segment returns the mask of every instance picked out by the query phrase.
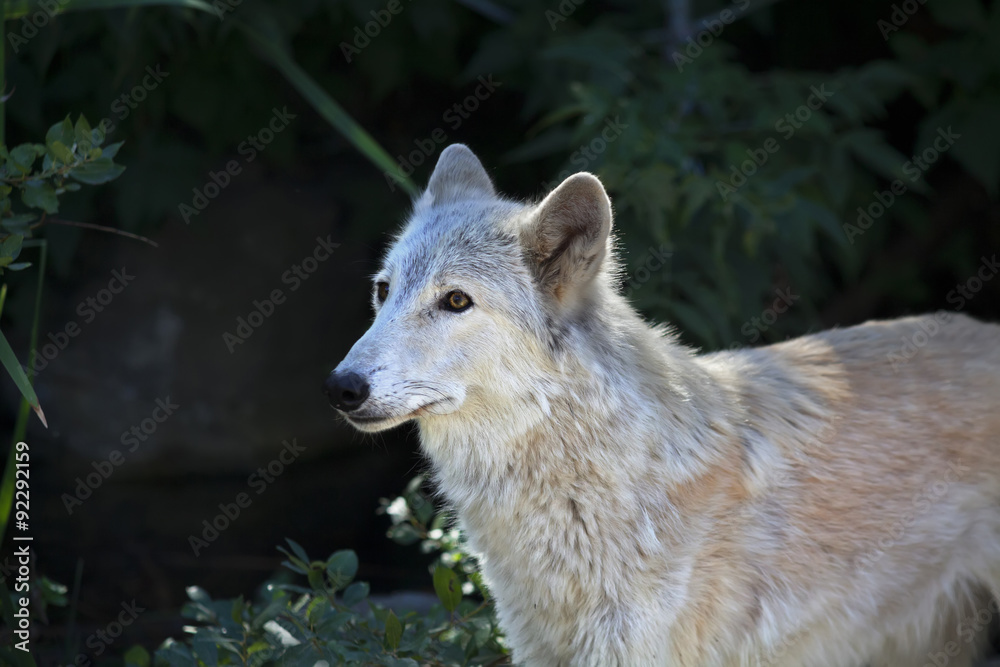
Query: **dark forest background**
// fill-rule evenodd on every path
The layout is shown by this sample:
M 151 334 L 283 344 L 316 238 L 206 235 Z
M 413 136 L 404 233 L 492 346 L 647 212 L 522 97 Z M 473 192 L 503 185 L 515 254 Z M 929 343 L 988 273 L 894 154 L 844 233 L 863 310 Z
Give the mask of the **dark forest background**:
M 375 438 L 354 433 L 329 408 L 320 383 L 369 324 L 369 276 L 445 145 L 465 142 L 480 156 L 501 191 L 518 198 L 539 197 L 572 171 L 599 173 L 614 200 L 625 291 L 650 320 L 671 322 L 686 342 L 706 350 L 772 342 L 833 326 L 941 309 L 997 320 L 1000 296 L 995 257 L 1000 244 L 1000 0 L 711 1 L 571 0 L 224 0 L 104 9 L 114 3 L 53 1 L 50 5 L 6 2 L 4 110 L 7 146 L 43 141 L 52 125 L 81 116 L 121 146 L 113 160 L 126 169 L 107 183 L 60 192 L 57 214 L 12 194 L 1 215 L 37 209 L 29 239 L 45 239 L 47 256 L 40 308 L 36 303 L 40 248 L 27 243 L 16 259 L 33 265 L 1 275 L 8 288 L 0 325 L 22 365 L 28 365 L 32 322 L 38 317 L 37 347 L 53 344 L 33 379 L 49 428 L 32 418 L 25 437 L 32 449 L 32 520 L 37 573 L 67 586 L 71 607 L 49 607 L 48 624 L 35 623 L 45 665 L 88 650 L 82 641 L 134 599 L 146 610 L 97 664 L 139 642 L 150 649 L 181 632 L 185 586 L 199 585 L 218 597 L 248 596 L 280 567 L 277 545 L 290 536 L 313 554 L 353 547 L 374 593 L 429 589 L 427 555 L 384 539 L 390 521 L 375 513 L 380 498 L 395 496 L 423 466 L 410 426 Z M 197 555 L 190 538 L 248 487 L 253 503 Z M 304 449 L 258 492 L 249 477 L 269 465 L 292 439 Z M 21 393 L 4 377 L 0 421 L 14 434 Z M 85 481 L 118 450 L 123 460 L 93 488 Z M 157 244 L 82 227 L 92 223 L 144 236 Z M 286 298 L 270 310 L 260 304 L 278 288 Z M 158 401 L 178 406 L 159 422 Z M 135 426 L 144 436 L 132 449 L 127 436 Z M 320 260 L 322 243 L 339 245 Z

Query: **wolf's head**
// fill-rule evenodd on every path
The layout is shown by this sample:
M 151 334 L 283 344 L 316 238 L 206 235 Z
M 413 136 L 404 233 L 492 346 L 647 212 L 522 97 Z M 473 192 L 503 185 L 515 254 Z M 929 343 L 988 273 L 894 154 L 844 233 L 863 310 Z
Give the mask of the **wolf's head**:
M 472 419 L 488 422 L 545 409 L 545 385 L 557 360 L 565 332 L 577 324 L 590 305 L 610 290 L 608 272 L 612 218 L 611 203 L 599 179 L 588 173 L 573 174 L 538 204 L 528 206 L 499 197 L 481 163 L 466 146 L 454 144 L 443 151 L 426 190 L 416 202 L 409 222 L 388 253 L 374 280 L 372 293 L 375 321 L 326 381 L 325 388 L 331 402 L 356 428 L 373 433 L 415 418 L 423 425 L 440 420 Z

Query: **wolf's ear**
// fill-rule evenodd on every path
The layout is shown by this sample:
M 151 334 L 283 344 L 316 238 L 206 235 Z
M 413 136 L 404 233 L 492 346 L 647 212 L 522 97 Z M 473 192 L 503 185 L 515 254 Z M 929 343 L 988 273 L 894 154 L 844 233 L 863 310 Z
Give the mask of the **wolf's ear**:
M 496 192 L 488 175 L 480 161 L 468 147 L 462 144 L 452 144 L 442 151 L 431 177 L 424 197 L 430 196 L 432 205 L 448 204 L 469 199 L 496 196 Z
M 579 289 L 588 284 L 599 271 L 606 254 L 612 223 L 611 202 L 600 180 L 590 173 L 578 173 L 567 178 L 541 202 L 521 232 L 521 243 L 534 263 L 540 284 L 559 301 L 565 303 Z

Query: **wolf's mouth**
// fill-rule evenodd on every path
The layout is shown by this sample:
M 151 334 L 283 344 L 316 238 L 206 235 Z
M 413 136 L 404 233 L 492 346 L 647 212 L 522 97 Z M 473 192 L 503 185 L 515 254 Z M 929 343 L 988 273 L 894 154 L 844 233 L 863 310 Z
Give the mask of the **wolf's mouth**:
M 394 418 L 389 416 L 385 417 L 367 417 L 348 414 L 344 414 L 345 419 L 349 422 L 356 424 L 374 424 L 392 419 Z
M 439 404 L 446 402 L 451 399 L 439 399 L 428 403 L 421 406 L 408 413 L 400 415 L 360 415 L 355 412 L 347 413 L 341 412 L 346 420 L 356 427 L 363 430 L 368 430 L 364 427 L 375 427 L 388 428 L 423 415 L 428 413 L 428 410 Z

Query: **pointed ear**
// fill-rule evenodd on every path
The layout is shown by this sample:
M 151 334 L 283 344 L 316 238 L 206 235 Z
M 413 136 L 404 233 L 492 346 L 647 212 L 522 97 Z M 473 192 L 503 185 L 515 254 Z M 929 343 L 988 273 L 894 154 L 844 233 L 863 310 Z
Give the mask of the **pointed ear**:
M 578 173 L 569 177 L 544 199 L 521 231 L 522 244 L 534 264 L 540 284 L 559 301 L 565 303 L 596 276 L 606 255 L 612 223 L 611 201 L 597 176 L 587 173 Z
M 429 194 L 432 199 L 429 203 L 433 205 L 449 204 L 469 199 L 497 196 L 494 187 L 480 161 L 468 147 L 462 144 L 452 144 L 442 151 L 429 182 L 425 197 Z

